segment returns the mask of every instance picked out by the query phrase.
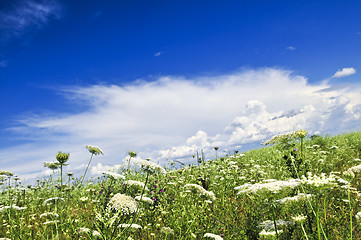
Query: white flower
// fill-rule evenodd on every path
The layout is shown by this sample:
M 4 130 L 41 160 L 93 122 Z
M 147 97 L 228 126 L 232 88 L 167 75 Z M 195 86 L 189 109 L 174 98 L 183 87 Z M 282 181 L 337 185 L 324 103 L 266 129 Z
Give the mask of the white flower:
M 297 222 L 301 223 L 305 221 L 307 217 L 301 214 L 302 215 L 300 215 L 293 217 L 292 216 L 292 220 L 295 222 Z
M 153 162 L 137 158 L 137 159 L 134 160 L 134 164 L 135 163 L 142 166 L 144 168 L 150 170 L 158 171 L 164 174 L 168 172 L 162 167 L 158 164 Z
M 121 211 L 125 214 L 135 213 L 133 212 L 137 211 L 137 202 L 131 197 L 124 194 L 117 193 L 111 198 L 108 204 L 108 206 L 117 210 L 117 211 Z
M 125 180 L 125 176 L 122 175 L 114 172 L 108 171 L 104 171 L 103 174 L 106 175 L 107 175 L 116 180 L 121 179 Z
M 355 216 L 357 220 L 361 220 L 361 212 L 358 212 Z
M 139 187 L 142 189 L 144 188 L 145 184 L 143 182 L 132 180 L 127 180 L 125 183 L 130 186 L 134 186 Z M 145 189 L 145 190 L 149 190 L 146 186 Z
M 274 221 L 268 220 L 267 220 L 263 222 L 257 227 L 262 228 L 267 231 L 274 230 L 275 230 L 274 227 Z M 278 230 L 278 226 L 281 226 L 294 225 L 294 222 L 289 221 L 285 221 L 281 219 L 279 220 L 278 221 L 277 219 L 276 224 Z
M 265 180 L 261 183 L 251 184 L 247 184 L 249 183 L 233 188 L 236 190 L 240 190 L 237 194 L 252 192 L 250 193 L 255 193 L 260 190 L 267 190 L 276 193 L 283 189 L 284 188 L 288 187 L 293 188 L 299 185 L 301 180 L 297 179 L 292 179 L 285 181 L 280 181 L 272 179 L 268 179 L 270 180 Z
M 96 237 L 101 236 L 100 232 L 99 232 L 95 230 L 94 230 L 92 234 L 95 238 Z
M 104 155 L 103 151 L 98 147 L 96 146 L 86 145 L 85 148 L 87 148 L 90 153 L 95 155 L 99 155 L 100 154 Z
M 224 239 L 220 236 L 215 234 L 209 233 L 207 233 L 202 237 L 206 238 L 206 237 L 215 239 L 216 240 L 222 240 Z
M 285 203 L 294 201 L 295 202 L 302 200 L 304 200 L 313 196 L 311 194 L 307 194 L 307 195 L 303 193 L 301 193 L 297 195 L 292 197 L 288 197 L 278 200 L 276 200 L 276 202 Z
M 59 216 L 57 213 L 49 212 L 45 213 L 44 213 L 40 215 L 40 218 L 46 217 L 50 217 L 48 216 L 58 218 Z
M 122 224 L 118 225 L 118 227 L 123 228 L 131 228 L 138 229 L 142 229 L 142 226 L 141 226 L 137 224 Z
M 134 199 L 138 201 L 142 200 L 140 201 L 145 202 L 149 204 L 153 204 L 154 203 L 152 199 L 148 197 L 142 196 L 136 196 Z
M 6 210 L 7 209 L 11 209 L 19 211 L 27 209 L 27 207 L 21 207 L 14 205 L 10 205 L 12 206 L 5 206 L 0 208 L 0 212 L 2 212 Z
M 215 196 L 213 192 L 212 191 L 208 191 L 203 188 L 202 186 L 195 184 L 186 184 L 185 186 L 186 188 L 190 188 L 193 191 L 200 195 L 206 196 L 207 197 L 213 200 L 215 200 Z
M 348 172 L 359 173 L 361 170 L 361 165 L 357 165 L 357 166 L 352 167 L 347 170 Z
M 326 185 L 336 185 L 336 176 L 331 174 L 328 178 L 325 173 L 323 173 L 319 176 L 311 174 L 313 173 L 308 172 L 307 175 L 307 177 L 303 176 L 301 178 L 301 182 L 305 184 L 312 185 L 318 187 Z
M 267 231 L 264 229 L 258 234 L 262 237 L 268 239 L 273 239 L 276 235 L 276 231 Z M 278 234 L 282 233 L 284 231 L 282 230 L 277 230 Z
M 61 223 L 60 222 L 59 220 L 54 220 L 52 221 L 48 221 L 43 223 L 43 225 L 48 225 L 57 223 Z
M 87 233 L 91 232 L 91 229 L 87 228 L 85 228 L 81 227 L 80 229 L 79 227 L 79 233 Z
M 43 205 L 47 205 L 54 204 L 61 200 L 62 201 L 66 201 L 62 198 L 58 197 L 54 197 L 52 198 L 46 199 L 43 204 Z
M 82 202 L 86 202 L 90 199 L 87 197 L 81 197 L 79 200 Z
M 168 227 L 163 226 L 160 231 L 165 234 L 168 235 L 168 234 L 172 234 L 173 235 L 174 234 L 174 230 Z

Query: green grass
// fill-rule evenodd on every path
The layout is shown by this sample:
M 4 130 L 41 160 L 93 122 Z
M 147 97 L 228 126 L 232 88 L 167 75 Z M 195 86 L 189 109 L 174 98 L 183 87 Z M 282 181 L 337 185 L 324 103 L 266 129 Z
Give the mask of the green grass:
M 361 174 L 354 170 L 354 175 L 349 178 L 346 171 L 350 168 L 361 164 L 361 131 L 332 137 L 307 136 L 301 141 L 297 138 L 265 147 L 222 158 L 205 161 L 179 169 L 168 169 L 166 174 L 155 171 L 150 167 L 144 167 L 137 170 L 125 168 L 117 173 L 125 175 L 125 180 L 112 178 L 108 175 L 82 183 L 82 178 L 69 179 L 65 176 L 61 179 L 58 171 L 53 178 L 41 179 L 36 186 L 15 186 L 14 176 L 3 177 L 0 199 L 0 238 L 17 239 L 202 239 L 206 233 L 216 234 L 224 239 L 265 239 L 261 232 L 275 232 L 269 239 L 361 239 L 360 223 L 355 215 L 361 211 L 359 202 L 361 198 Z M 152 204 L 145 202 L 139 202 L 136 212 L 128 214 L 108 207 L 110 199 L 117 193 L 133 197 L 142 195 L 153 200 Z M 268 178 L 290 182 L 295 178 L 304 179 L 296 187 L 282 186 L 276 191 L 270 187 L 251 191 L 257 184 L 266 183 Z M 292 197 L 302 193 L 312 195 L 310 197 L 284 203 L 277 200 Z M 147 190 L 135 185 L 124 184 L 126 180 L 134 180 L 146 183 Z M 313 177 L 324 175 L 323 182 L 318 181 L 311 182 L 310 172 Z M 143 228 L 117 227 L 121 224 L 137 224 Z M 292 217 L 301 215 L 306 217 L 303 222 L 295 222 Z M 197 184 L 204 188 L 199 190 L 191 187 L 185 187 L 186 184 Z M 50 198 L 59 198 L 48 203 L 43 202 Z M 93 231 L 99 232 L 102 236 L 92 236 Z M 67 186 L 60 187 L 60 178 Z M 235 187 L 248 186 L 249 192 L 246 187 L 236 190 Z M 349 179 L 349 184 L 340 179 Z M 215 194 L 214 200 L 210 192 Z M 45 216 L 49 212 L 55 214 Z M 261 224 L 267 220 L 269 224 Z M 5 206 L 17 206 L 11 208 Z

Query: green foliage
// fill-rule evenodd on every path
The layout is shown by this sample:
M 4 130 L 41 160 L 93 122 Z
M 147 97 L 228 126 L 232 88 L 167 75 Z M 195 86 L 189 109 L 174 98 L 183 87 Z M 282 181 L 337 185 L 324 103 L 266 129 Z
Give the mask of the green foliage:
M 207 233 L 215 234 L 225 239 L 267 239 L 265 233 L 269 234 L 277 228 L 278 239 L 361 239 L 361 233 L 358 229 L 360 223 L 356 214 L 361 211 L 359 203 L 361 194 L 361 174 L 356 166 L 361 165 L 361 131 L 332 137 L 308 136 L 299 134 L 266 147 L 223 158 L 198 163 L 198 159 L 194 159 L 195 164 L 175 170 L 159 171 L 149 171 L 143 167 L 137 171 L 127 168 L 119 170 L 118 175 L 109 173 L 87 181 L 82 184 L 83 177 L 68 173 L 69 179 L 64 187 L 56 187 L 59 180 L 55 172 L 51 177 L 39 180 L 36 185 L 27 187 L 14 185 L 15 180 L 4 170 L 1 178 L 2 188 L 0 195 L 0 238 L 17 239 L 200 239 Z M 121 193 L 137 201 L 137 211 L 125 211 L 126 206 L 119 197 Z M 123 212 L 111 207 L 109 202 L 119 201 L 117 206 L 123 206 Z M 103 154 L 90 147 L 86 147 L 92 155 Z M 59 161 L 57 156 L 57 160 L 65 165 L 64 157 Z M 50 163 L 43 165 L 51 169 Z M 294 185 L 286 185 L 293 180 Z M 132 164 L 139 162 L 135 158 Z

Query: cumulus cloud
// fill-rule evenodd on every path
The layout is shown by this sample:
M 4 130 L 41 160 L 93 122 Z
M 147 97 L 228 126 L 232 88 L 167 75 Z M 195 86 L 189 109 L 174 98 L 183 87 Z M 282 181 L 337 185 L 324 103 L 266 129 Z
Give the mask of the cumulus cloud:
M 340 70 L 339 70 L 331 77 L 335 78 L 338 78 L 347 76 L 352 75 L 356 73 L 356 70 L 352 67 L 348 68 L 344 68 Z
M 3 36 L 9 37 L 14 36 L 19 36 L 29 29 L 33 27 L 37 27 L 38 28 L 43 26 L 52 18 L 58 18 L 60 11 L 61 7 L 56 0 L 44 1 L 29 0 L 27 1 L 9 1 L 5 8 L 0 11 L 0 30 Z
M 104 155 L 93 157 L 91 172 L 98 173 L 110 166 L 122 164 L 129 150 L 136 151 L 141 158 L 151 157 L 152 161 L 165 165 L 169 161 L 183 158 L 192 161 L 192 155 L 201 150 L 213 154 L 215 146 L 221 147 L 219 151 L 238 148 L 241 144 L 245 150 L 248 144 L 256 145 L 276 134 L 299 129 L 305 129 L 312 133 L 338 133 L 359 128 L 361 106 L 360 87 L 356 86 L 348 88 L 332 89 L 329 83 L 308 84 L 306 77 L 294 75 L 289 71 L 273 68 L 251 69 L 222 75 L 200 76 L 191 78 L 168 76 L 146 81 L 137 81 L 126 86 L 110 85 L 96 85 L 85 87 L 71 86 L 61 92 L 67 100 L 80 105 L 80 109 L 87 109 L 77 113 L 58 113 L 51 115 L 32 115 L 19 120 L 19 124 L 10 129 L 29 144 L 10 149 L 2 149 L 2 156 L 1 164 L 20 174 L 28 174 L 29 178 L 35 176 L 44 161 L 52 161 L 58 151 L 70 152 L 68 171 L 75 169 L 81 174 L 89 159 L 89 152 L 84 148 L 85 144 L 97 145 L 104 151 Z

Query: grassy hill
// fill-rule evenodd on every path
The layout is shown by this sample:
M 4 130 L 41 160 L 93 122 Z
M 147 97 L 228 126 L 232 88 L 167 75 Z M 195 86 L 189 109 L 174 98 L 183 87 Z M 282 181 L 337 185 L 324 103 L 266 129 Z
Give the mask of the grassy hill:
M 309 136 L 304 132 L 297 132 L 281 135 L 271 139 L 265 147 L 217 159 L 205 161 L 179 169 L 164 169 L 158 165 L 149 161 L 136 159 L 134 151 L 131 155 L 130 164 L 140 166 L 139 170 L 125 168 L 116 173 L 108 172 L 95 180 L 85 182 L 70 173 L 60 178 L 59 174 L 66 163 L 62 154 L 63 165 L 55 163 L 53 178 L 39 180 L 37 186 L 21 186 L 12 174 L 1 170 L 2 188 L 0 199 L 0 238 L 5 239 L 361 239 L 360 223 L 361 219 L 361 211 L 360 206 L 361 192 L 361 131 L 332 137 Z M 98 153 L 90 151 L 92 157 Z

